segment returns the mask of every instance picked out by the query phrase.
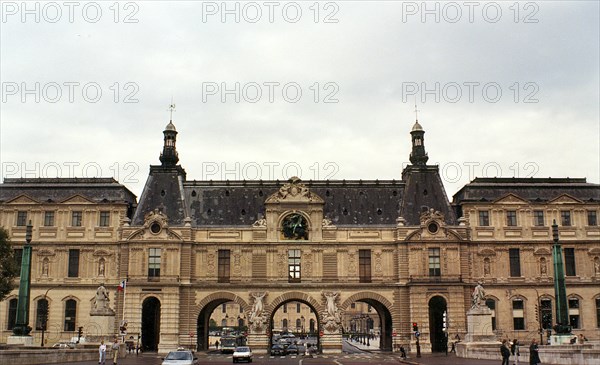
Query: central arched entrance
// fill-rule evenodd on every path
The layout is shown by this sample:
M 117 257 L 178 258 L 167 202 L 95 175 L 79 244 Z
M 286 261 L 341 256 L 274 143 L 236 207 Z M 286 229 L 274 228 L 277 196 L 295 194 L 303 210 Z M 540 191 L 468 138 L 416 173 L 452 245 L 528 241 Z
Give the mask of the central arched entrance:
M 432 352 L 442 352 L 446 351 L 447 343 L 447 336 L 443 329 L 443 318 L 444 314 L 447 310 L 447 302 L 442 296 L 433 296 L 429 302 L 429 327 Z
M 247 325 L 245 313 L 246 303 L 240 298 L 231 293 L 215 293 L 207 298 L 201 304 L 201 309 L 198 315 L 197 324 L 197 351 L 207 351 L 212 348 L 216 349 L 214 341 L 218 340 L 224 335 L 223 331 L 230 331 L 242 337 L 247 331 Z
M 351 334 L 356 340 L 365 344 L 369 343 L 379 341 L 379 347 L 381 351 L 392 351 L 392 337 L 393 333 L 392 326 L 392 319 L 390 310 L 391 304 L 384 298 L 374 293 L 359 293 L 346 300 L 344 306 L 344 317 L 343 324 L 345 332 Z
M 157 351 L 160 340 L 160 324 L 161 302 L 155 297 L 148 297 L 143 301 L 142 310 L 142 345 L 143 351 Z
M 290 298 L 276 305 L 271 312 L 269 320 L 269 353 L 272 345 L 278 345 L 283 348 L 287 348 L 291 345 L 297 345 L 299 354 L 303 353 L 306 349 L 321 349 L 319 331 L 320 325 L 316 308 L 310 302 L 300 299 Z

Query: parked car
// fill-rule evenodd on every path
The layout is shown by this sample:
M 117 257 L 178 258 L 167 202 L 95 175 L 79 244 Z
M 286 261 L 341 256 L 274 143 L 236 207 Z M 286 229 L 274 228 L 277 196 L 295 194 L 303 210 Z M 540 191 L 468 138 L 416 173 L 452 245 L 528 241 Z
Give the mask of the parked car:
M 285 355 L 286 353 L 285 348 L 280 345 L 279 345 L 276 344 L 271 347 L 271 355 Z
M 252 362 L 252 352 L 250 348 L 246 346 L 240 346 L 235 348 L 235 350 L 233 354 L 233 363 L 236 363 L 242 361 Z
M 53 345 L 52 348 L 71 348 L 71 349 L 76 347 L 76 344 L 72 342 L 60 342 Z
M 286 349 L 286 353 L 289 354 L 294 354 L 298 355 L 299 353 L 299 349 L 297 345 L 293 344 L 290 344 Z
M 169 352 L 167 356 L 163 360 L 162 365 L 194 365 L 198 364 L 197 357 L 195 357 L 191 351 L 187 350 L 178 350 Z

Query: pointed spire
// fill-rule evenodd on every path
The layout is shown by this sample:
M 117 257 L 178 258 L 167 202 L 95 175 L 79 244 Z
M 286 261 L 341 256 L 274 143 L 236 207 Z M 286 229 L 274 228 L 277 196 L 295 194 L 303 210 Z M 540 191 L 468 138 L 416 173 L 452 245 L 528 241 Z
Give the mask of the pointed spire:
M 428 160 L 428 156 L 425 150 L 424 143 L 424 136 L 425 132 L 421 126 L 418 121 L 418 112 L 417 105 L 415 99 L 415 123 L 412 128 L 411 132 L 412 142 L 412 151 L 409 157 L 410 161 L 413 165 L 426 165 Z
M 163 166 L 167 167 L 171 167 L 176 165 L 179 160 L 177 151 L 176 150 L 176 141 L 177 131 L 172 121 L 172 115 L 175 110 L 175 105 L 172 101 L 169 107 L 170 115 L 170 120 L 163 132 L 164 136 L 164 140 L 163 151 L 160 156 L 160 160 Z

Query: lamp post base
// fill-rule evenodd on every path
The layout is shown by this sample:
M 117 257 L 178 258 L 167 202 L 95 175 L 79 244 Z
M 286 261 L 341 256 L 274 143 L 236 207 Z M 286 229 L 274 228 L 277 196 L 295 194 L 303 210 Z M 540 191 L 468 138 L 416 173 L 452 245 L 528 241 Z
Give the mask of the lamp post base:
M 31 336 L 18 336 L 12 335 L 7 338 L 7 344 L 12 345 L 16 345 L 33 346 L 33 337 Z

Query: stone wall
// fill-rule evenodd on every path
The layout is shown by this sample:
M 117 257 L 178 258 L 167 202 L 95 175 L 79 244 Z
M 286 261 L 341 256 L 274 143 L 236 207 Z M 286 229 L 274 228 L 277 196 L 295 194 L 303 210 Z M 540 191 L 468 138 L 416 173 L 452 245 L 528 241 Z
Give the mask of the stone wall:
M 72 362 L 89 361 L 98 359 L 98 352 L 97 347 L 93 349 L 44 349 L 34 350 L 20 349 L 0 350 L 0 364 L 16 364 L 23 365 L 46 364 L 54 363 L 61 364 Z
M 539 354 L 542 364 L 569 365 L 595 365 L 600 364 L 600 343 L 590 343 L 592 344 L 578 345 L 544 346 L 539 346 Z M 456 349 L 457 357 L 477 359 L 497 360 L 501 362 L 500 348 L 501 342 L 495 343 L 458 343 Z M 529 363 L 529 344 L 520 347 L 520 363 Z M 511 363 L 513 358 L 511 355 Z

